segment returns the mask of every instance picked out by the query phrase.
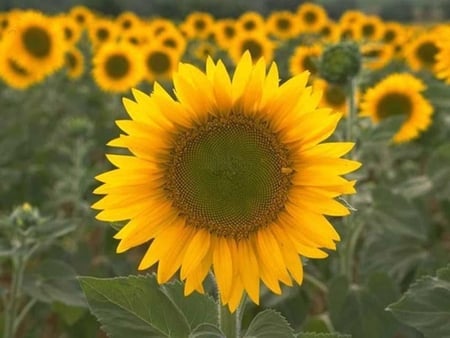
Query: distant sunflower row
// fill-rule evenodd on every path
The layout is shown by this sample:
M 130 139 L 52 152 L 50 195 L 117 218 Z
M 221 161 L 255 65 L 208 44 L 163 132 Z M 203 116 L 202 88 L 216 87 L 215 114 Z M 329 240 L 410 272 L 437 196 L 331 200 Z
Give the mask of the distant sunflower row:
M 69 12 L 54 16 L 48 16 L 36 11 L 14 10 L 0 14 L 0 77 L 9 87 L 24 89 L 43 80 L 63 67 L 70 78 L 77 79 L 89 68 L 99 87 L 105 91 L 124 92 L 144 81 L 168 80 L 180 61 L 203 61 L 207 55 L 225 57 L 229 64 L 235 64 L 245 50 L 249 50 L 254 62 L 262 56 L 268 62 L 276 58 L 279 64 L 285 63 L 290 76 L 309 70 L 313 79 L 317 77 L 316 59 L 320 57 L 324 45 L 348 39 L 357 41 L 366 60 L 364 66 L 369 69 L 380 69 L 393 60 L 404 62 L 414 71 L 423 70 L 432 72 L 435 76 L 450 82 L 450 24 L 443 24 L 427 27 L 382 21 L 379 17 L 352 10 L 345 12 L 338 21 L 331 20 L 322 6 L 310 3 L 303 3 L 294 11 L 274 11 L 266 18 L 255 12 L 246 12 L 236 19 L 224 19 L 216 20 L 210 14 L 202 12 L 192 12 L 181 23 L 162 18 L 142 18 L 131 12 L 125 12 L 114 18 L 106 17 L 83 6 L 73 7 Z M 339 110 L 344 109 L 346 95 L 331 87 L 330 105 Z M 328 90 L 328 84 L 319 79 L 318 86 Z

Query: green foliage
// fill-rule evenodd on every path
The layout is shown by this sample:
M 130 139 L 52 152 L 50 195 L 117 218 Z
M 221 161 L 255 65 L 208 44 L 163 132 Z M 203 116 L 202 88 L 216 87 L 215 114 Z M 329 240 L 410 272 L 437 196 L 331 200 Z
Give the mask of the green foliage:
M 243 338 L 284 338 L 295 337 L 293 330 L 289 324 L 283 316 L 273 310 L 267 310 L 260 312 L 254 317 L 247 330 Z
M 316 333 L 302 332 L 295 336 L 298 338 L 349 338 L 353 337 L 351 335 L 335 333 Z
M 426 276 L 420 278 L 412 284 L 406 293 L 396 302 L 388 306 L 387 310 L 391 311 L 397 319 L 406 324 L 416 328 L 424 334 L 426 338 L 440 338 L 450 336 L 450 264 L 445 268 L 439 269 L 436 274 L 436 277 Z
M 79 277 L 80 283 L 86 295 L 90 308 L 101 323 L 103 328 L 111 338 L 129 336 L 138 338 L 151 337 L 186 337 L 192 332 L 199 334 L 205 334 L 211 330 L 211 326 L 196 328 L 204 323 L 215 324 L 217 316 L 215 302 L 208 296 L 194 294 L 188 297 L 184 297 L 181 283 L 177 282 L 163 286 L 158 285 L 153 275 L 135 276 L 106 279 L 87 277 Z

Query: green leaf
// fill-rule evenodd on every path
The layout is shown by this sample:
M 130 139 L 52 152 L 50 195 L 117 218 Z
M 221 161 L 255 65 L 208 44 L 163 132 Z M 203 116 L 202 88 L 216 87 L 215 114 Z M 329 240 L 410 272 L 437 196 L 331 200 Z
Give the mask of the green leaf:
M 387 310 L 392 312 L 395 317 L 402 322 L 415 328 L 422 332 L 428 338 L 441 338 L 450 336 L 450 264 L 445 268 L 438 270 L 437 277 L 425 276 L 417 280 L 400 299 L 400 300 L 388 306 Z
M 69 306 L 82 307 L 87 307 L 85 299 L 76 277 L 76 273 L 73 268 L 64 262 L 56 260 L 45 260 L 31 271 L 27 271 L 24 276 L 23 288 L 24 292 L 40 301 L 48 303 L 59 302 Z
M 208 296 L 194 294 L 181 300 L 182 290 L 182 284 L 178 282 L 160 287 L 153 274 L 146 276 L 134 276 L 102 279 L 90 277 L 80 277 L 79 280 L 88 300 L 92 313 L 97 317 L 106 333 L 112 338 L 132 337 L 136 338 L 159 337 L 188 337 L 190 332 L 196 328 L 199 323 L 212 322 L 217 318 L 216 306 L 213 300 Z
M 384 310 L 387 302 L 392 300 L 393 295 L 397 295 L 394 284 L 387 275 L 382 275 L 376 274 L 369 279 L 367 285 L 350 285 L 345 277 L 341 276 L 332 280 L 329 289 L 329 302 L 328 306 L 331 320 L 335 329 L 339 332 L 350 334 L 355 337 L 374 338 L 387 337 L 391 337 L 399 327 L 393 316 Z
M 450 143 L 447 143 L 440 146 L 431 153 L 429 160 L 426 167 L 426 172 L 429 177 L 433 183 L 434 187 L 434 191 L 438 197 L 450 199 Z
M 244 338 L 284 338 L 295 337 L 292 329 L 289 325 L 285 318 L 275 311 L 268 309 L 270 310 L 265 310 L 259 313 L 254 317 L 249 326 Z
M 295 336 L 298 338 L 351 338 L 352 336 L 347 334 L 333 333 L 324 333 L 306 332 L 301 332 Z
M 87 312 L 86 308 L 70 306 L 62 303 L 56 302 L 52 305 L 52 310 L 56 313 L 61 317 L 65 324 L 71 326 L 75 323 Z
M 193 332 L 192 331 L 188 338 L 215 338 L 213 337 L 225 338 L 225 336 L 221 330 L 216 326 L 212 324 L 204 323 L 206 324 L 202 324 L 195 328 Z

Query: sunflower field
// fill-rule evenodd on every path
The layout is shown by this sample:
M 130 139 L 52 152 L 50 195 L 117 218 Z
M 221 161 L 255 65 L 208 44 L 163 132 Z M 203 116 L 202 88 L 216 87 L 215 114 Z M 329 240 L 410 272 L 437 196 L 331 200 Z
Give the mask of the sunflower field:
M 145 338 L 149 337 L 194 338 L 224 337 L 229 338 L 450 338 L 450 22 L 403 23 L 352 8 L 335 19 L 318 3 L 303 2 L 293 10 L 273 10 L 267 15 L 248 10 L 236 17 L 218 18 L 206 11 L 192 11 L 181 20 L 126 11 L 112 17 L 79 4 L 57 15 L 29 9 L 13 9 L 0 13 L 0 329 L 3 338 Z

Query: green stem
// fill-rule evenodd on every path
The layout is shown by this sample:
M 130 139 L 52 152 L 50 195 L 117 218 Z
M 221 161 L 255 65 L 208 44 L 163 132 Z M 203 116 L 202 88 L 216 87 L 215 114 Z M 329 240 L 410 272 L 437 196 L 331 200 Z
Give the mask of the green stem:
M 18 314 L 14 323 L 14 330 L 17 330 L 22 321 L 34 305 L 37 301 L 36 297 L 32 299 L 30 299 L 27 304 L 23 307 L 19 314 Z
M 218 304 L 219 322 L 219 326 L 221 330 L 227 338 L 238 338 L 240 331 L 240 307 L 233 313 L 230 312 L 227 305 L 222 305 L 219 299 Z
M 314 286 L 323 293 L 326 294 L 328 293 L 328 287 L 322 282 L 315 277 L 309 274 L 304 273 L 304 280 L 308 282 Z
M 353 281 L 354 277 L 354 258 L 358 241 L 364 227 L 364 222 L 357 222 L 356 224 L 352 224 L 351 232 L 350 237 L 347 244 L 347 251 L 346 258 L 347 256 L 346 267 L 346 274 L 349 281 Z
M 4 324 L 4 338 L 14 338 L 16 329 L 15 321 L 16 323 L 17 306 L 23 279 L 24 270 L 25 266 L 25 261 L 23 256 L 19 255 L 13 262 L 12 281 L 11 287 L 5 311 Z
M 357 111 L 356 92 L 357 83 L 355 78 L 352 78 L 349 83 L 349 96 L 348 115 L 346 119 L 347 124 L 346 125 L 346 137 L 347 141 L 352 141 L 353 137 L 353 127 L 356 114 Z

